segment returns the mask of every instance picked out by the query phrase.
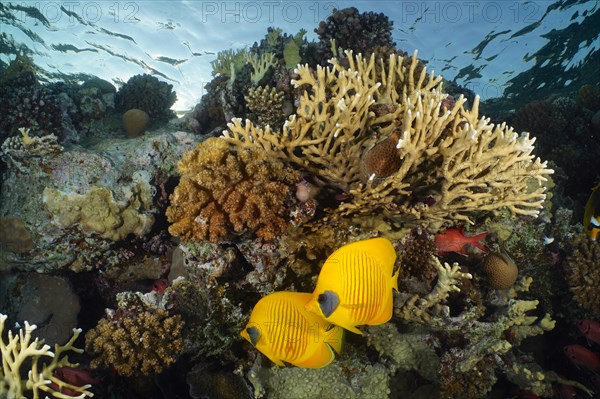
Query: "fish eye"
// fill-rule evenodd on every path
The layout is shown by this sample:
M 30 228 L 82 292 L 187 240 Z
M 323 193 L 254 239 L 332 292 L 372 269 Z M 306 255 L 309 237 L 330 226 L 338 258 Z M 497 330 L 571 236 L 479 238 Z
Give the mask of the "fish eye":
M 251 343 L 255 346 L 257 345 L 258 341 L 260 338 L 260 331 L 255 327 L 249 327 L 246 329 L 246 333 L 247 333 L 249 338 L 250 338 Z
M 338 295 L 334 292 L 330 291 L 326 291 L 317 298 L 320 308 L 323 314 L 326 318 L 330 316 L 337 308 L 339 304 L 339 299 Z

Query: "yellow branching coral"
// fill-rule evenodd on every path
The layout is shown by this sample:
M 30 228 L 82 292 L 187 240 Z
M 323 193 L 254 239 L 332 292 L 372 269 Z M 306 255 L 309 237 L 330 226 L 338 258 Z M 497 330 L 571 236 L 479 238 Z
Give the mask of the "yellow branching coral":
M 171 204 L 166 213 L 168 219 L 172 224 L 169 228 L 170 233 L 185 240 L 209 240 L 215 242 L 225 239 L 233 232 L 240 234 L 253 231 L 262 239 L 271 240 L 287 226 L 285 218 L 285 201 L 290 191 L 290 185 L 298 179 L 298 173 L 284 166 L 281 161 L 268 158 L 268 154 L 254 149 L 240 149 L 234 152 L 223 139 L 211 138 L 198 145 L 196 149 L 185 154 L 177 166 L 182 176 L 180 182 L 171 198 Z
M 436 256 L 431 256 L 430 261 L 431 265 L 437 270 L 438 276 L 438 280 L 435 287 L 430 293 L 423 297 L 415 295 L 408 299 L 403 303 L 398 305 L 395 310 L 395 315 L 405 320 L 424 323 L 430 321 L 432 316 L 430 312 L 435 308 L 440 308 L 445 301 L 452 292 L 460 292 L 461 279 L 472 279 L 472 274 L 461 272 L 459 264 L 455 262 L 451 265 L 447 263 L 442 264 Z M 444 309 L 445 314 L 450 310 Z
M 75 398 L 81 399 L 94 396 L 88 389 L 92 385 L 75 386 L 61 380 L 54 375 L 55 371 L 63 367 L 77 367 L 78 364 L 69 363 L 68 356 L 62 356 L 64 352 L 71 351 L 82 354 L 83 350 L 73 346 L 82 329 L 73 329 L 73 337 L 64 345 L 55 345 L 55 349 L 52 353 L 50 346 L 45 344 L 37 338 L 32 341 L 32 333 L 37 327 L 26 322 L 24 329 L 13 335 L 12 331 L 8 332 L 7 342 L 4 341 L 4 326 L 7 316 L 0 313 L 0 351 L 2 363 L 2 373 L 0 380 L 0 396 L 9 398 L 22 399 L 26 398 L 25 393 L 31 392 L 33 399 L 39 399 L 42 395 L 49 394 L 56 398 L 64 399 Z M 26 380 L 22 379 L 22 368 L 26 363 L 29 368 Z M 74 392 L 73 396 L 62 392 L 64 389 Z
M 134 312 L 127 314 L 122 308 L 115 311 L 109 312 L 107 318 L 101 319 L 96 327 L 86 333 L 86 350 L 99 356 L 90 362 L 92 367 L 112 366 L 119 375 L 130 376 L 140 373 L 146 375 L 153 375 L 159 373 L 176 360 L 183 350 L 183 340 L 182 336 L 183 322 L 180 315 L 170 316 L 167 311 L 160 309 L 150 311 Z
M 239 148 L 259 148 L 314 175 L 326 184 L 349 193 L 353 199 L 332 211 L 338 215 L 371 215 L 377 212 L 398 220 L 418 219 L 424 221 L 462 220 L 470 222 L 470 212 L 507 208 L 513 215 L 536 215 L 544 202 L 546 175 L 553 172 L 531 154 L 534 141 L 526 132 L 520 136 L 505 124 L 495 125 L 479 115 L 479 99 L 467 110 L 463 96 L 454 102 L 442 90 L 441 77 L 429 76 L 414 54 L 411 59 L 395 54 L 387 60 L 355 56 L 347 50 L 347 68 L 334 58 L 328 68 L 318 67 L 315 72 L 306 65 L 298 68 L 299 78 L 291 82 L 296 86 L 305 88 L 297 112 L 287 120 L 281 133 L 266 127 L 258 127 L 249 121 L 232 120 L 223 136 L 226 141 Z M 369 169 L 375 163 L 376 170 Z
M 246 62 L 250 64 L 253 68 L 253 72 L 251 74 L 251 80 L 255 85 L 259 83 L 265 75 L 269 68 L 276 65 L 276 59 L 274 53 L 264 53 L 260 55 L 255 54 L 251 54 L 246 52 L 244 56 Z

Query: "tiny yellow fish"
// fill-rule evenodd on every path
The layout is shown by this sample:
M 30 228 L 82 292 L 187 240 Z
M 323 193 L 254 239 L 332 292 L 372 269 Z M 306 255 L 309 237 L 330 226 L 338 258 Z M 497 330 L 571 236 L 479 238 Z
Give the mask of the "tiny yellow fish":
M 358 334 L 363 333 L 355 327 L 361 325 L 372 325 L 383 324 L 391 319 L 393 308 L 393 289 L 398 290 L 397 282 L 398 274 L 393 275 L 393 270 L 396 259 L 396 253 L 390 241 L 383 238 L 376 238 L 356 242 L 346 245 L 338 249 L 325 261 L 318 278 L 315 290 L 306 308 L 312 312 L 325 318 L 327 321 Z
M 586 204 L 583 221 L 584 229 L 587 235 L 595 240 L 600 230 L 600 182 L 592 189 L 592 193 L 589 198 Z
M 324 367 L 331 363 L 335 357 L 333 349 L 339 354 L 341 350 L 343 329 L 306 310 L 306 305 L 313 296 L 309 293 L 283 292 L 275 292 L 260 299 L 252 311 L 249 322 L 241 332 L 241 336 L 251 343 L 261 352 L 277 365 L 284 366 L 284 361 L 296 366 L 308 368 L 319 368 Z

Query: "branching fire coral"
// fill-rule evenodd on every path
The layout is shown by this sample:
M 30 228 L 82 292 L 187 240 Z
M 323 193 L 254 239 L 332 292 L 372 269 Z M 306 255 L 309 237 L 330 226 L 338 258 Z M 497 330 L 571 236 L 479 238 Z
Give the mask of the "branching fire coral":
M 231 151 L 230 146 L 222 139 L 212 138 L 198 145 L 195 150 L 185 154 L 178 167 L 182 176 L 179 184 L 171 198 L 171 204 L 166 214 L 171 225 L 168 230 L 172 235 L 180 237 L 184 240 L 208 240 L 215 242 L 225 239 L 233 232 L 239 234 L 255 231 L 258 236 L 265 240 L 271 240 L 287 226 L 285 218 L 285 201 L 290 192 L 290 185 L 298 180 L 299 174 L 283 165 L 281 161 L 269 158 L 269 154 L 255 149 L 242 149 Z
M 127 312 L 121 308 L 116 311 L 109 312 L 107 318 L 101 319 L 96 327 L 86 333 L 86 348 L 88 352 L 98 354 L 98 357 L 91 362 L 92 367 L 112 366 L 121 375 L 130 376 L 140 373 L 147 375 L 157 374 L 174 362 L 183 350 L 183 341 L 182 337 L 183 323 L 181 315 L 170 316 L 167 311 L 160 309 L 149 311 Z
M 333 58 L 329 68 L 318 67 L 314 72 L 307 64 L 297 69 L 298 78 L 291 83 L 305 89 L 296 113 L 287 120 L 281 132 L 256 126 L 251 121 L 232 120 L 222 137 L 236 148 L 259 148 L 272 156 L 293 164 L 326 184 L 351 195 L 351 199 L 332 211 L 337 216 L 382 214 L 398 221 L 419 220 L 423 222 L 454 220 L 471 221 L 471 214 L 476 211 L 490 211 L 506 208 L 514 215 L 537 215 L 544 201 L 546 175 L 552 173 L 541 160 L 532 155 L 534 140 L 526 133 L 519 135 L 505 124 L 492 125 L 487 118 L 478 116 L 479 98 L 475 99 L 470 110 L 466 108 L 463 96 L 455 101 L 442 92 L 441 77 L 428 76 L 424 67 L 416 77 L 415 71 L 420 65 L 415 53 L 408 63 L 406 58 L 396 54 L 387 60 L 363 57 L 346 50 L 348 68 L 344 67 L 339 59 Z M 368 167 L 374 162 L 379 166 L 375 170 Z M 380 169 L 387 172 L 378 175 Z
M 77 364 L 70 363 L 67 356 L 62 356 L 64 352 L 71 351 L 82 354 L 82 349 L 75 348 L 73 344 L 81 332 L 81 329 L 74 329 L 72 338 L 64 345 L 56 345 L 53 353 L 50 347 L 37 339 L 32 341 L 32 333 L 37 327 L 25 321 L 25 327 L 16 334 L 9 330 L 7 342 L 4 341 L 4 326 L 7 316 L 0 313 L 0 349 L 2 364 L 2 373 L 0 380 L 0 396 L 10 398 L 25 398 L 25 393 L 31 392 L 33 399 L 39 399 L 45 393 L 61 399 L 76 398 L 81 399 L 94 396 L 88 389 L 92 385 L 75 386 L 61 380 L 54 375 L 55 371 L 63 367 L 77 367 Z M 22 380 L 21 369 L 24 364 L 30 364 L 30 369 L 27 374 L 27 380 Z M 72 395 L 61 392 L 64 388 L 74 392 Z M 41 360 L 45 358 L 49 361 Z

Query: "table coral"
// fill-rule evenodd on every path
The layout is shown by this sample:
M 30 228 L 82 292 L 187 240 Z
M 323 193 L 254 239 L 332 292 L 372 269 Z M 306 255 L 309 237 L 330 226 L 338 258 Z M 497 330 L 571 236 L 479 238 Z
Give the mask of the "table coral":
M 8 332 L 7 342 L 4 341 L 4 327 L 7 316 L 0 313 L 0 352 L 2 360 L 2 374 L 0 378 L 0 396 L 11 398 L 25 398 L 25 393 L 31 392 L 33 399 L 38 399 L 48 394 L 61 399 L 76 398 L 81 399 L 94 396 L 89 390 L 91 385 L 76 386 L 61 380 L 54 375 L 55 371 L 63 367 L 77 367 L 78 364 L 69 363 L 68 356 L 63 356 L 64 352 L 71 351 L 82 354 L 83 350 L 73 346 L 82 329 L 73 329 L 73 336 L 63 345 L 56 345 L 53 353 L 50 347 L 37 339 L 32 341 L 32 332 L 36 330 L 36 325 L 30 325 L 26 320 L 24 329 L 13 335 L 12 331 Z M 22 379 L 21 370 L 25 364 L 30 367 L 25 380 Z M 62 393 L 64 389 L 70 390 L 74 395 Z
M 183 341 L 182 337 L 183 323 L 181 316 L 177 315 L 172 316 L 166 311 L 162 309 L 145 310 L 140 312 L 120 308 L 115 311 L 107 312 L 107 317 L 100 320 L 97 326 L 86 333 L 86 347 L 88 352 L 99 355 L 91 363 L 91 367 L 113 367 L 119 375 L 130 376 L 140 373 L 144 375 L 153 375 L 161 372 L 176 360 L 183 350 Z
M 168 219 L 172 224 L 169 228 L 170 233 L 185 240 L 208 240 L 215 242 L 229 238 L 233 232 L 237 235 L 253 231 L 262 239 L 271 240 L 287 226 L 285 215 L 285 202 L 290 194 L 290 187 L 299 177 L 298 173 L 284 166 L 282 162 L 276 159 L 270 159 L 268 154 L 254 149 L 240 149 L 233 152 L 226 141 L 218 138 L 212 138 L 198 145 L 195 150 L 185 154 L 178 166 L 182 178 L 171 198 L 171 204 L 166 213 Z
M 368 60 L 347 50 L 346 67 L 334 57 L 329 68 L 317 67 L 316 72 L 306 65 L 299 67 L 293 84 L 305 90 L 295 114 L 286 121 L 282 132 L 256 126 L 248 120 L 233 119 L 222 137 L 236 148 L 258 148 L 315 176 L 325 184 L 350 195 L 351 199 L 330 212 L 336 217 L 381 213 L 397 221 L 419 220 L 424 223 L 436 221 L 471 221 L 473 212 L 490 211 L 506 208 L 514 215 L 537 215 L 544 202 L 546 176 L 553 172 L 546 164 L 532 155 L 534 140 L 526 133 L 519 135 L 505 124 L 490 124 L 489 119 L 479 116 L 479 98 L 475 99 L 471 109 L 466 109 L 464 97 L 450 102 L 441 87 L 441 77 L 427 76 L 426 68 L 415 78 L 415 70 L 420 65 L 415 53 L 408 64 L 405 57 L 393 55 L 386 61 L 371 56 Z M 379 153 L 378 169 L 386 172 L 379 177 L 374 171 L 369 177 L 361 173 L 363 156 L 386 140 L 395 146 L 388 145 Z M 374 113 L 375 108 L 381 111 L 383 105 L 387 112 Z

